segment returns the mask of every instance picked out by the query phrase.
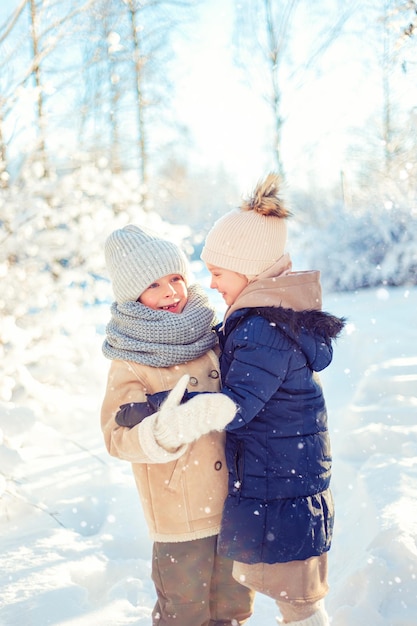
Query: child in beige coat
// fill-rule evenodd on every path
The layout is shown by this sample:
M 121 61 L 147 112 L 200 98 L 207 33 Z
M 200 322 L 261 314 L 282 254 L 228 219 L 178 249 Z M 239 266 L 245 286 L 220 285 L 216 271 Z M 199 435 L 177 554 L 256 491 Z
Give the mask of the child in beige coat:
M 103 348 L 104 355 L 111 360 L 107 386 L 101 412 L 101 421 L 106 447 L 111 455 L 130 462 L 153 544 L 152 573 L 157 599 L 153 612 L 153 626 L 228 626 L 244 624 L 252 613 L 253 593 L 232 578 L 232 561 L 217 554 L 217 538 L 227 486 L 227 472 L 224 454 L 224 426 L 233 419 L 236 409 L 234 403 L 224 395 L 216 393 L 220 387 L 216 340 L 213 330 L 216 316 L 200 286 L 188 284 L 189 267 L 185 256 L 177 246 L 137 227 L 130 225 L 112 233 L 105 243 L 105 256 L 116 300 L 112 305 Z M 138 411 L 150 394 L 173 389 L 161 408 L 141 421 Z M 189 391 L 212 392 L 198 395 L 185 404 L 179 404 L 188 383 Z

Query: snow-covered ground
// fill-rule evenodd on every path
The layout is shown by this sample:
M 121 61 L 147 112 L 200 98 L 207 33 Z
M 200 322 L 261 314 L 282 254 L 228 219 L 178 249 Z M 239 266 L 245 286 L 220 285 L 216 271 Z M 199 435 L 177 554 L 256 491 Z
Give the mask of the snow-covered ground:
M 15 368 L 19 380 L 12 401 L 0 403 L 0 626 L 114 626 L 121 625 L 149 626 L 154 593 L 150 577 L 150 543 L 128 463 L 109 457 L 104 447 L 99 426 L 99 412 L 109 363 L 101 355 L 102 329 L 108 318 L 108 305 L 71 313 L 71 333 L 51 335 L 51 340 L 33 349 L 30 368 L 22 365 Z M 417 288 L 395 288 L 325 296 L 324 309 L 348 317 L 348 327 L 336 347 L 333 364 L 321 376 L 327 399 L 334 457 L 333 489 L 337 515 L 334 541 L 330 556 L 330 592 L 326 603 L 334 626 L 416 626 L 417 617 Z M 273 626 L 277 612 L 273 601 L 258 595 L 250 626 Z M 24 330 L 9 328 L 9 335 L 15 333 L 14 345 Z M 19 359 L 16 350 L 10 358 Z

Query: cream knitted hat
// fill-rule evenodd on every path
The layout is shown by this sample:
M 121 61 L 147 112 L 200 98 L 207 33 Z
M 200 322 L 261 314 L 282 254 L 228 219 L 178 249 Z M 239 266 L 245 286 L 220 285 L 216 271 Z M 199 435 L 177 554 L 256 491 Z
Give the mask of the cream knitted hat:
M 187 284 L 189 279 L 189 267 L 187 259 L 179 247 L 172 242 L 158 238 L 155 234 L 132 225 L 128 225 L 123 228 L 117 230 L 110 234 L 105 243 L 105 258 L 107 267 L 112 283 L 113 290 L 117 303 L 136 301 L 149 285 L 159 278 L 171 274 L 178 274 L 182 276 Z
M 207 264 L 240 273 L 250 277 L 258 275 L 274 264 L 284 253 L 287 234 L 286 218 L 290 216 L 290 212 L 284 207 L 282 200 L 278 197 L 279 185 L 279 176 L 270 173 L 263 182 L 258 183 L 251 197 L 243 202 L 240 208 L 229 212 L 217 221 L 207 235 L 201 255 L 202 260 Z

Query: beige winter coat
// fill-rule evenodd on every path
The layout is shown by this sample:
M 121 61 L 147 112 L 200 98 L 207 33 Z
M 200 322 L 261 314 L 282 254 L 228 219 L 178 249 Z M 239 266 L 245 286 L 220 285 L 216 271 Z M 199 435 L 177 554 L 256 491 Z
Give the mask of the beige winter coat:
M 131 462 L 135 479 L 152 540 L 162 542 L 180 542 L 210 536 L 219 532 L 222 509 L 227 490 L 227 472 L 224 451 L 224 433 L 215 432 L 204 436 L 194 443 L 183 447 L 175 453 L 169 453 L 159 446 L 153 435 L 153 416 L 148 417 L 140 424 L 130 429 L 118 426 L 115 420 L 115 416 L 121 405 L 131 402 L 144 402 L 147 394 L 171 389 L 184 373 L 190 375 L 189 391 L 219 391 L 220 381 L 218 358 L 212 351 L 188 363 L 165 368 L 157 368 L 119 360 L 111 361 L 106 391 L 101 412 L 101 424 L 107 449 L 111 455 Z

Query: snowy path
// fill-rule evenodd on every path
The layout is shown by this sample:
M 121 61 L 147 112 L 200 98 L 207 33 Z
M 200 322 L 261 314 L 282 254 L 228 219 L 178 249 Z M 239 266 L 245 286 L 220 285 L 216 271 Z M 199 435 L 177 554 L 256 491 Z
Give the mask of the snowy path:
M 73 337 L 60 338 L 59 351 L 52 348 L 32 368 L 20 371 L 20 399 L 14 403 L 0 403 L 0 521 L 1 541 L 0 596 L 0 626 L 98 626 L 149 626 L 154 594 L 149 577 L 151 548 L 129 465 L 109 457 L 103 446 L 98 417 L 108 363 L 101 358 L 101 339 L 90 330 L 105 320 L 108 312 L 97 310 L 80 323 Z M 417 291 L 399 289 L 334 297 L 327 305 L 335 314 L 347 314 L 351 324 L 345 337 L 337 344 L 333 366 L 322 377 L 329 410 L 335 463 L 333 486 L 337 513 L 335 539 L 330 555 L 330 592 L 327 602 L 333 626 L 416 626 L 417 620 L 417 331 L 415 322 Z M 274 626 L 276 612 L 273 601 L 258 595 L 255 612 L 247 626 Z M 50 356 L 65 353 L 65 360 Z
M 356 331 L 336 349 L 335 368 L 324 381 L 332 405 L 333 447 L 335 462 L 333 488 L 337 506 L 336 535 L 331 554 L 331 592 L 327 603 L 336 626 L 370 625 L 375 626 L 415 626 L 417 621 L 417 364 L 416 291 L 397 290 L 372 292 L 376 299 L 359 296 L 350 315 Z M 343 392 L 338 399 L 339 389 L 331 392 L 339 366 L 339 380 L 344 371 L 351 379 L 351 399 L 346 403 Z

